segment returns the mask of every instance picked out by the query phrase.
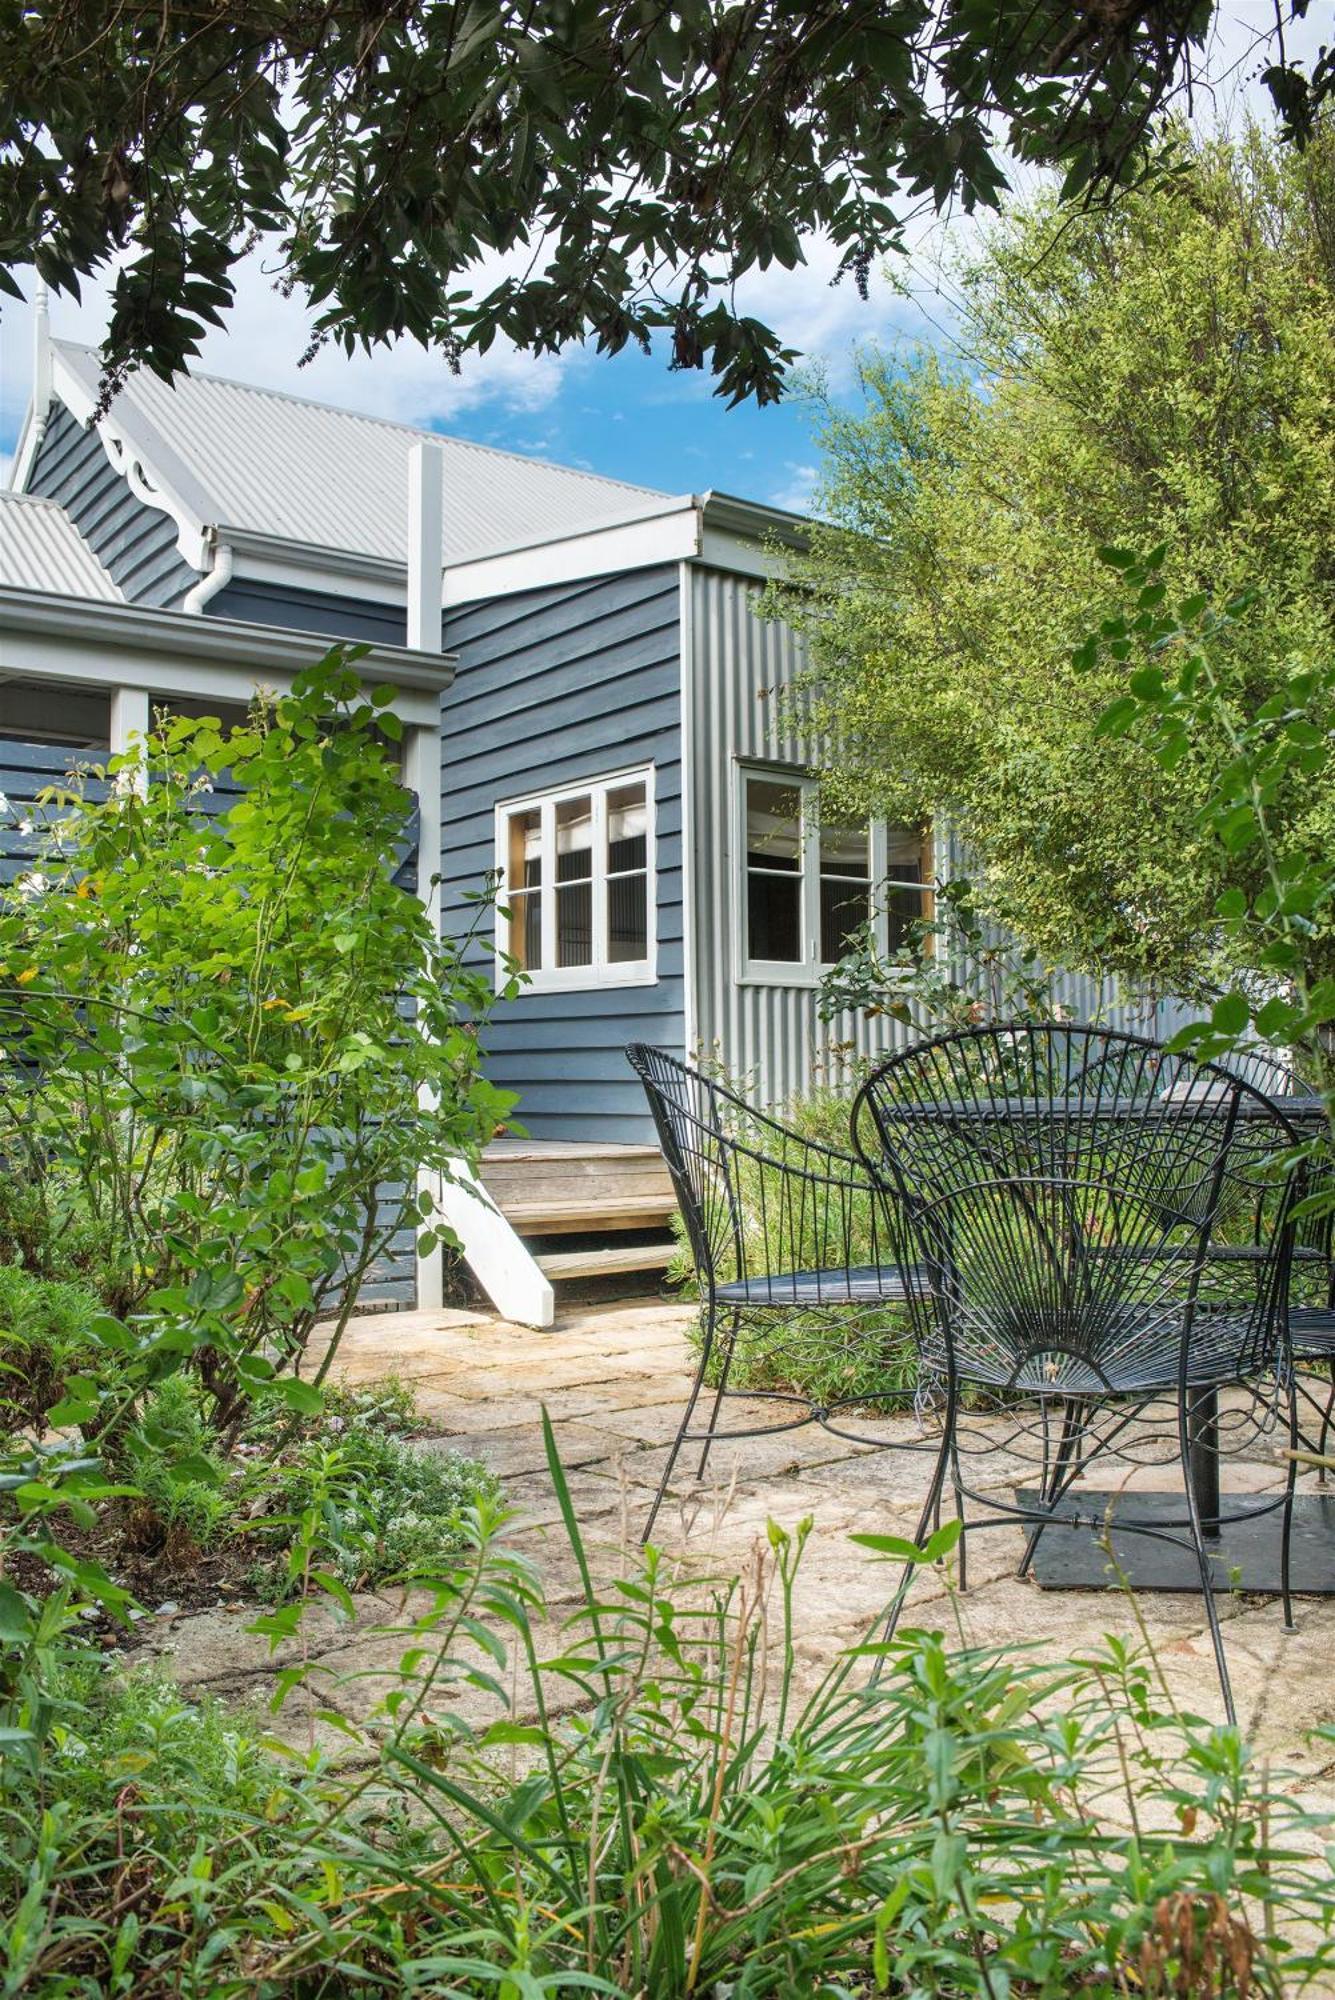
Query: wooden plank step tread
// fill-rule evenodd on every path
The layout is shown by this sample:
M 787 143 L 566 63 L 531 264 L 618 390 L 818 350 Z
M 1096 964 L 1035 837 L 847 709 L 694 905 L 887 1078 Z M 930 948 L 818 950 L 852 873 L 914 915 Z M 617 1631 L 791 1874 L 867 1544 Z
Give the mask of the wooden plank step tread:
M 545 1276 L 554 1281 L 610 1274 L 665 1269 L 675 1254 L 676 1246 L 672 1244 L 651 1244 L 545 1254 L 535 1260 Z
M 567 1228 L 581 1226 L 590 1230 L 609 1225 L 630 1226 L 643 1217 L 645 1226 L 659 1225 L 676 1211 L 676 1200 L 670 1189 L 665 1193 L 639 1193 L 629 1197 L 564 1200 L 511 1201 L 500 1198 L 491 1189 L 498 1208 L 518 1233 L 541 1234 L 547 1228 Z

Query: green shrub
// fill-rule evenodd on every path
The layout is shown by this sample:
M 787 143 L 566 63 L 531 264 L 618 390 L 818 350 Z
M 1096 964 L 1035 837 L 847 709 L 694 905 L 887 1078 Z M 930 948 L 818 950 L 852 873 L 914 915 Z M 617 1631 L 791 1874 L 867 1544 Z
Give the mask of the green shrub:
M 410 1392 L 393 1381 L 373 1391 L 344 1389 L 333 1392 L 318 1423 L 271 1468 L 265 1468 L 246 1489 L 263 1494 L 264 1512 L 255 1524 L 257 1539 L 276 1554 L 253 1572 L 256 1584 L 267 1593 L 289 1596 L 299 1586 L 302 1572 L 291 1560 L 292 1549 L 305 1543 L 299 1524 L 309 1521 L 319 1558 L 348 1589 L 440 1574 L 466 1545 L 466 1516 L 481 1501 L 496 1502 L 500 1484 L 483 1462 L 414 1442 L 404 1434 L 420 1427 Z M 280 1550 L 290 1557 L 285 1568 L 274 1558 Z
M 809 1522 L 791 1536 L 772 1526 L 766 1555 L 745 1578 L 708 1589 L 673 1577 L 653 1549 L 610 1595 L 594 1585 L 549 1431 L 548 1446 L 582 1591 L 553 1652 L 538 1646 L 551 1615 L 529 1566 L 503 1543 L 503 1515 L 483 1504 L 468 1522 L 468 1547 L 427 1616 L 416 1616 L 369 1725 L 345 1723 L 364 1768 L 339 1770 L 271 1751 L 248 1720 L 178 1703 L 162 1682 L 67 1676 L 58 1745 L 31 1792 L 5 1812 L 0 1847 L 0 1964 L 7 1992 L 242 2000 L 336 2000 L 361 1991 L 520 2000 L 599 1992 L 609 2000 L 1071 2000 L 1258 2000 L 1321 1990 L 1335 1965 L 1335 1890 L 1323 1850 L 1335 1821 L 1294 1801 L 1291 1778 L 1252 1763 L 1238 1735 L 1171 1711 L 1152 1667 L 1113 1644 L 1103 1656 L 1064 1667 L 947 1646 L 937 1632 L 903 1631 L 872 1684 L 866 1647 L 844 1657 L 805 1699 L 794 1682 L 793 1586 Z M 294 1683 L 321 1673 L 322 1714 L 337 1716 L 337 1688 L 318 1661 L 287 1676 Z
M 65 1377 L 86 1364 L 90 1353 L 89 1323 L 100 1310 L 99 1301 L 82 1285 L 43 1278 L 15 1265 L 0 1265 L 0 1433 L 30 1427 L 39 1434 L 44 1429 L 46 1413 L 59 1399 Z
M 201 1396 L 192 1378 L 179 1374 L 167 1378 L 153 1393 L 136 1424 L 116 1446 L 117 1467 L 137 1490 L 132 1509 L 134 1537 L 159 1536 L 179 1558 L 188 1560 L 192 1550 L 204 1547 L 228 1527 L 237 1505 L 240 1482 L 230 1482 L 212 1430 L 205 1417 Z

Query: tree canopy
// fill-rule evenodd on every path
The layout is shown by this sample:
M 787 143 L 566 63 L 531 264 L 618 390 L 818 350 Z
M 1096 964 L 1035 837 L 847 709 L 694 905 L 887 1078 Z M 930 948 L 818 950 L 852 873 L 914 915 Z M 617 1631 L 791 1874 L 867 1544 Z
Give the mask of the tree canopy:
M 810 638 L 818 724 L 841 746 L 830 785 L 840 802 L 902 818 L 945 814 L 975 854 L 983 905 L 1049 960 L 1186 992 L 1208 987 L 1248 945 L 1217 922 L 1217 900 L 1230 889 L 1256 895 L 1255 856 L 1227 851 L 1202 820 L 1215 765 L 1189 742 L 1166 768 L 1139 737 L 1099 734 L 1098 717 L 1125 690 L 1126 644 L 1083 672 L 1072 651 L 1109 608 L 1110 584 L 1099 546 L 1166 547 L 1161 581 L 1177 597 L 1255 592 L 1266 612 L 1230 626 L 1214 667 L 1240 718 L 1255 716 L 1306 659 L 1329 656 L 1335 636 L 1335 134 L 1326 131 L 1301 155 L 1257 133 L 1194 147 L 1191 171 L 1171 187 L 1129 196 L 1106 213 L 1060 219 L 1046 197 L 1013 214 L 960 275 L 965 331 L 960 355 L 869 359 L 863 410 L 825 412 L 828 520 L 775 603 Z M 1303 853 L 1335 845 L 1335 784 L 1293 771 L 1272 806 L 1277 841 Z
M 0 287 L 26 263 L 61 290 L 115 262 L 113 311 L 104 352 L 110 386 L 141 362 L 169 378 L 232 303 L 236 262 L 262 240 L 278 281 L 311 300 L 313 337 L 354 347 L 408 333 L 456 358 L 501 336 L 539 353 L 584 339 L 609 352 L 665 334 L 674 367 L 709 367 L 727 397 L 775 398 L 792 354 L 728 290 L 753 270 L 799 262 L 804 232 L 823 231 L 840 251 L 840 274 L 864 287 L 871 262 L 898 242 L 906 211 L 920 200 L 992 205 L 1005 184 L 999 149 L 1064 170 L 1067 196 L 1089 196 L 1145 170 L 1148 138 L 1161 107 L 1188 84 L 1215 13 L 1215 0 L 1113 0 L 1080 9 L 1054 0 L 652 0 L 229 0 L 10 0 L 0 8 Z M 1292 135 L 1302 142 L 1332 78 L 1324 58 L 1309 74 L 1286 59 L 1278 25 L 1267 79 Z M 1276 20 L 1304 15 L 1309 0 L 1282 0 Z

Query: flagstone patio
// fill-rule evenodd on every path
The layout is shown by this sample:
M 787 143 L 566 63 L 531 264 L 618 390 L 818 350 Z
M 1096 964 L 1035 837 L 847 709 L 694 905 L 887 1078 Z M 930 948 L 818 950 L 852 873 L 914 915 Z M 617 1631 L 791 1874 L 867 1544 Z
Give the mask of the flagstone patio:
M 546 1467 L 540 1412 L 548 1409 L 595 1565 L 603 1576 L 617 1573 L 637 1541 L 690 1380 L 689 1306 L 639 1300 L 566 1310 L 551 1333 L 538 1333 L 474 1312 L 367 1314 L 349 1325 L 338 1369 L 348 1382 L 373 1382 L 393 1373 L 411 1384 L 433 1429 L 422 1449 L 455 1449 L 487 1459 L 521 1516 L 515 1540 L 542 1565 L 555 1629 L 576 1594 L 575 1574 Z M 798 1675 L 809 1684 L 839 1651 L 863 1635 L 897 1576 L 848 1541 L 854 1531 L 913 1533 L 932 1463 L 922 1452 L 859 1447 L 811 1427 L 764 1439 L 716 1447 L 703 1482 L 684 1454 L 654 1537 L 666 1550 L 705 1570 L 740 1572 L 770 1518 L 791 1529 L 806 1514 L 815 1518 L 796 1593 Z M 1199 1596 L 1145 1593 L 1134 1606 L 1122 1591 L 1045 1592 L 1014 1575 L 1022 1544 L 1020 1530 L 1008 1526 L 970 1539 L 968 1593 L 954 1592 L 942 1570 L 925 1571 L 916 1582 L 907 1619 L 947 1629 L 969 1644 L 1033 1647 L 1064 1658 L 1097 1648 L 1106 1632 L 1134 1641 L 1141 1619 L 1170 1688 L 1196 1713 L 1223 1715 Z M 143 1640 L 189 1687 L 236 1696 L 266 1692 L 279 1668 L 304 1652 L 325 1668 L 323 1694 L 300 1690 L 283 1711 L 285 1734 L 325 1702 L 356 1718 L 384 1691 L 377 1675 L 403 1648 L 380 1629 L 396 1622 L 397 1593 L 364 1594 L 351 1625 L 317 1606 L 300 1639 L 270 1654 L 267 1642 L 244 1630 L 250 1618 L 231 1608 L 153 1621 Z M 1296 1633 L 1285 1634 L 1277 1601 L 1236 1595 L 1221 1602 L 1240 1722 L 1261 1749 L 1301 1776 L 1303 1793 L 1335 1802 L 1335 1745 L 1310 1738 L 1314 1727 L 1335 1724 L 1335 1599 L 1300 1598 Z M 1274 1461 L 1243 1468 L 1248 1486 L 1264 1485 L 1278 1477 Z M 999 1453 L 995 1483 L 1008 1486 L 1015 1472 Z

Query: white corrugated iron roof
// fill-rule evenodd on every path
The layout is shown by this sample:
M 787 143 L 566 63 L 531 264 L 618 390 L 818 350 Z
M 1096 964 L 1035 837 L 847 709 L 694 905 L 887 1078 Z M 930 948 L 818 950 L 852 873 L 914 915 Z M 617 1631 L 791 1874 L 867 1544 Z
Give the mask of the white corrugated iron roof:
M 72 597 L 124 603 L 123 595 L 60 506 L 51 500 L 0 490 L 0 584 Z
M 406 561 L 408 453 L 415 440 L 430 436 L 442 448 L 444 497 L 444 559 L 446 566 L 658 514 L 672 495 L 405 425 L 206 375 L 179 376 L 171 386 L 143 369 L 132 377 L 112 404 L 111 419 L 131 438 L 141 459 L 205 525 L 397 562 Z M 97 350 L 60 341 L 55 348 L 95 400 L 101 371 Z

